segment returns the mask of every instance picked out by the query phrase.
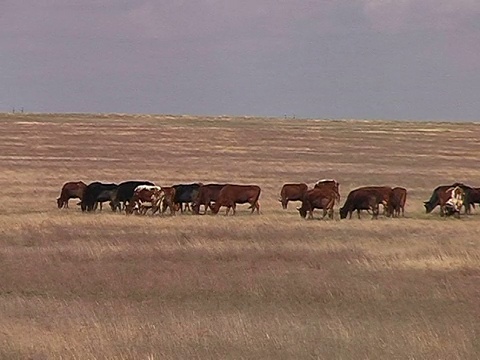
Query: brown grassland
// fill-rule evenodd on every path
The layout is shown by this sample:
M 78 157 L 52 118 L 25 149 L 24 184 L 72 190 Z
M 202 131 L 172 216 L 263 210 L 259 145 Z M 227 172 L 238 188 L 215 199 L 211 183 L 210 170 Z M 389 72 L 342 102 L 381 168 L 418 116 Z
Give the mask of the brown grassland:
M 431 214 L 424 214 L 423 204 L 435 186 L 460 181 L 480 187 L 480 124 L 471 123 L 446 123 L 331 120 L 299 120 L 255 118 L 134 115 L 41 114 L 0 114 L 0 359 L 456 359 L 479 359 L 480 351 L 480 210 L 459 219 L 439 217 L 438 208 Z M 250 215 L 246 205 L 238 205 L 236 216 L 195 216 L 128 216 L 107 210 L 84 215 L 71 199 L 69 209 L 57 210 L 56 201 L 63 183 L 72 180 L 116 182 L 149 179 L 160 185 L 198 181 L 261 185 L 261 215 Z M 285 212 L 276 198 L 284 182 L 313 182 L 321 178 L 335 178 L 340 182 L 341 204 L 350 190 L 363 185 L 403 186 L 408 189 L 406 218 L 373 220 L 365 213 L 362 219 L 338 220 L 338 204 L 334 220 L 302 220 L 292 202 Z

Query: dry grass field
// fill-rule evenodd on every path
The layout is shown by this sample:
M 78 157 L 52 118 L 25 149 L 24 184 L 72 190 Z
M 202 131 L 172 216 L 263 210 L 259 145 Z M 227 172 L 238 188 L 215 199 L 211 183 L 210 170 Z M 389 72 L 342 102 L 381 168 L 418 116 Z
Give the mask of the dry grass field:
M 2 114 L 0 124 L 0 359 L 476 359 L 480 358 L 480 209 L 457 220 L 424 213 L 423 204 L 435 186 L 460 181 L 480 187 L 480 124 L 410 122 L 303 120 L 222 117 L 30 114 Z M 63 183 L 72 180 L 116 182 L 149 179 L 160 185 L 194 182 L 224 182 L 261 185 L 261 215 L 250 215 L 246 205 L 239 205 L 236 216 L 195 216 L 128 216 L 105 211 L 84 215 L 71 199 L 69 209 L 58 210 L 55 203 Z M 338 204 L 334 220 L 301 220 L 293 202 L 285 212 L 277 199 L 283 182 L 313 182 L 322 178 L 338 179 L 343 202 L 350 189 L 365 185 L 403 186 L 409 190 L 405 218 L 391 218 L 338 220 Z

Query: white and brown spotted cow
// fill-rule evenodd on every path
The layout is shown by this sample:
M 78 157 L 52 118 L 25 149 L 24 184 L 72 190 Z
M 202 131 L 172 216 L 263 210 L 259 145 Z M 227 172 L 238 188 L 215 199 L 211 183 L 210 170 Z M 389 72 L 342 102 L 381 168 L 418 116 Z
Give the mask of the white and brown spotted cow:
M 160 186 L 146 185 L 140 185 L 135 188 L 133 196 L 126 209 L 126 213 L 129 214 L 135 213 L 145 215 L 150 208 L 153 216 L 159 209 L 165 194 Z
M 445 215 L 449 216 L 452 215 L 459 217 L 460 211 L 464 204 L 465 194 L 464 190 L 460 186 L 456 186 L 447 190 L 447 193 L 450 193 L 450 198 L 446 202 L 444 207 Z

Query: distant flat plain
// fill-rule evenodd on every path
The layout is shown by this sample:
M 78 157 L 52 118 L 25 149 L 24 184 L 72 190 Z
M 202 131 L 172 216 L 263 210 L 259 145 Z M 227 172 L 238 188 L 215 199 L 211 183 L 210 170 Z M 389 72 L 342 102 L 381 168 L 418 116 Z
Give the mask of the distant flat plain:
M 480 187 L 480 124 L 352 120 L 310 120 L 273 118 L 100 114 L 0 114 L 0 359 L 388 359 L 478 359 L 480 355 L 480 209 L 458 219 L 439 217 L 438 210 L 426 215 L 422 205 L 437 185 L 460 181 Z M 220 215 L 132 216 L 105 211 L 84 215 L 71 199 L 69 209 L 57 210 L 56 201 L 63 183 L 76 180 L 114 182 L 148 179 L 162 186 L 199 181 L 261 185 L 261 215 L 250 215 L 246 205 L 238 205 L 236 217 Z M 351 189 L 366 185 L 402 186 L 408 189 L 406 218 L 372 220 L 366 212 L 361 219 L 338 220 L 338 209 Z M 281 184 L 289 182 L 313 183 L 321 178 L 334 178 L 340 182 L 341 200 L 333 220 L 301 220 L 293 202 L 283 211 L 278 200 Z

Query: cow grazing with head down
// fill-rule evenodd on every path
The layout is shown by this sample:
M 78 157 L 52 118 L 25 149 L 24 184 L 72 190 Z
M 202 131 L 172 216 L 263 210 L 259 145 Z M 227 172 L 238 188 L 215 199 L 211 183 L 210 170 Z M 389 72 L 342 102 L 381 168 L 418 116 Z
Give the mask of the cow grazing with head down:
M 314 188 L 318 188 L 327 189 L 331 190 L 335 192 L 337 196 L 337 201 L 341 201 L 340 200 L 339 183 L 334 179 L 321 179 L 323 180 L 319 180 L 315 183 Z
M 330 219 L 333 219 L 334 207 L 337 196 L 336 192 L 330 189 L 315 188 L 305 192 L 302 199 L 302 206 L 297 208 L 301 217 L 306 218 L 308 212 L 308 219 L 313 219 L 313 209 L 322 209 L 323 213 L 322 220 L 327 214 Z
M 289 183 L 283 185 L 280 193 L 280 197 L 279 201 L 281 202 L 283 209 L 287 209 L 288 203 L 290 201 L 302 201 L 304 194 L 308 189 L 307 184 L 303 183 Z
M 161 187 L 157 186 L 149 185 L 140 185 L 135 188 L 131 201 L 127 204 L 126 209 L 127 214 L 135 213 L 145 215 L 149 209 L 152 211 L 152 215 L 156 213 L 159 210 L 164 197 L 164 192 Z
M 443 185 L 439 186 L 433 190 L 432 194 L 429 200 L 424 202 L 426 213 L 430 213 L 434 210 L 436 206 L 440 206 L 440 215 L 443 216 L 445 215 L 445 206 L 447 202 L 451 196 L 451 190 L 456 187 L 460 187 L 464 192 L 464 198 L 463 205 L 466 214 L 470 214 L 470 205 L 474 205 L 475 202 L 480 202 L 480 193 L 475 189 L 465 184 L 457 182 L 451 185 Z
M 218 214 L 220 208 L 223 206 L 227 207 L 226 214 L 227 216 L 231 208 L 234 216 L 236 212 L 236 204 L 241 204 L 250 203 L 251 213 L 252 215 L 256 209 L 258 215 L 260 206 L 258 201 L 261 192 L 261 188 L 256 185 L 244 185 L 226 184 L 221 190 L 219 194 L 216 202 L 212 209 L 212 214 Z
M 102 210 L 102 203 L 109 201 L 113 212 L 115 209 L 113 206 L 113 202 L 116 196 L 116 192 L 118 185 L 113 183 L 108 184 L 97 182 L 91 182 L 85 189 L 83 198 L 80 204 L 83 211 L 91 212 L 96 210 L 98 205 L 100 204 L 100 210 Z
M 400 187 L 394 187 L 392 191 L 387 211 L 387 216 L 398 217 L 400 216 L 400 213 L 404 218 L 404 211 L 407 195 L 407 189 Z
M 204 211 L 205 215 L 208 208 L 212 209 L 212 202 L 216 202 L 221 191 L 226 184 L 204 184 L 206 185 L 201 185 L 198 191 L 197 195 L 194 199 L 192 209 L 194 214 L 200 214 L 200 206 L 203 205 L 205 210 Z
M 82 201 L 85 189 L 88 186 L 84 182 L 80 181 L 74 182 L 66 182 L 62 187 L 61 191 L 60 196 L 57 200 L 57 204 L 58 208 L 68 208 L 68 203 L 69 199 L 74 198 L 78 198 Z
M 379 205 L 383 204 L 384 207 L 388 208 L 389 200 L 391 196 L 392 188 L 388 187 L 368 186 L 370 187 L 362 187 L 351 191 L 348 195 L 343 207 L 340 210 L 340 219 L 345 219 L 349 213 L 349 218 L 351 219 L 353 211 L 357 211 L 358 218 L 360 219 L 360 211 L 363 210 L 371 211 L 373 215 L 371 219 L 375 219 L 378 217 L 379 209 Z

